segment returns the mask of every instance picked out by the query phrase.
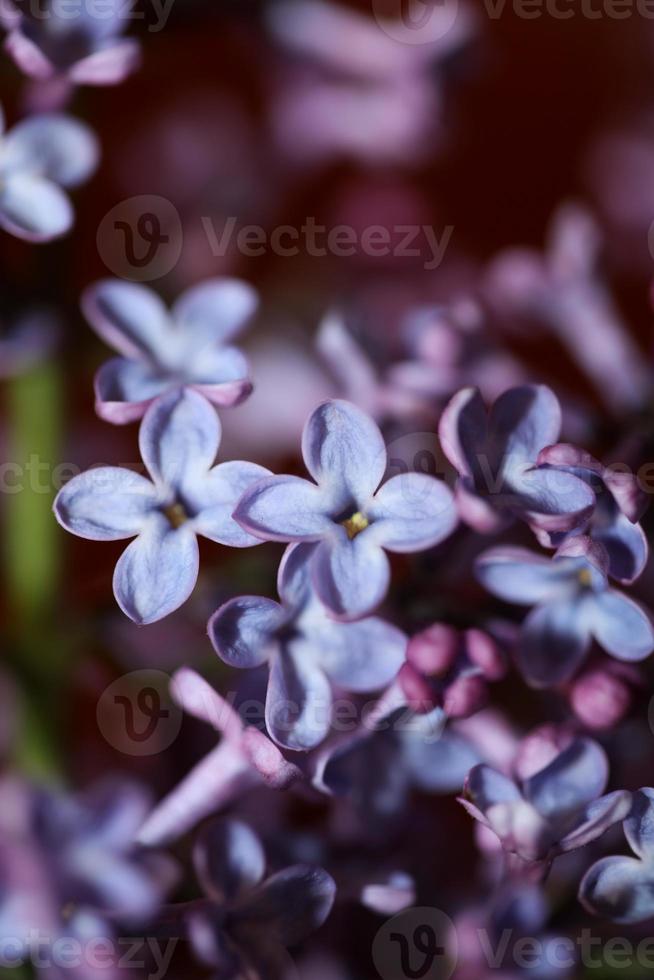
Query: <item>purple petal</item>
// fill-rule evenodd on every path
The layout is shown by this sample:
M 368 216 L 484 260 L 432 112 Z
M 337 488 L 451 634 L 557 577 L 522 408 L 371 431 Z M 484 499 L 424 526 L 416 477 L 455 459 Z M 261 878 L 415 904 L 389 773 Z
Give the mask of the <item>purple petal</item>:
M 480 761 L 479 754 L 470 741 L 449 728 L 435 741 L 429 741 L 420 737 L 404 739 L 404 756 L 405 764 L 412 774 L 415 785 L 427 792 L 448 794 L 460 792 L 468 774 Z
M 387 593 L 390 580 L 390 567 L 385 552 L 363 531 L 350 540 L 344 532 L 340 535 L 331 537 L 321 542 L 315 549 L 312 560 L 312 581 L 317 595 L 330 612 L 338 618 L 347 619 L 360 618 L 378 606 Z
M 157 502 L 155 489 L 150 481 L 132 471 L 117 467 L 102 467 L 92 469 L 73 478 L 59 491 L 54 503 L 55 516 L 61 525 L 76 535 L 93 540 L 119 540 L 137 535 L 144 527 Z
M 95 283 L 86 289 L 82 296 L 81 305 L 84 315 L 97 334 L 108 344 L 127 358 L 153 357 L 166 343 L 170 329 L 170 321 L 165 305 L 153 291 L 142 285 L 115 279 L 106 279 Z
M 371 522 L 370 533 L 377 543 L 391 551 L 402 552 L 412 552 L 432 547 L 453 532 L 457 522 L 457 513 L 451 491 L 444 483 L 428 475 L 412 472 L 407 474 L 397 475 L 384 484 L 375 496 L 366 513 Z
M 239 405 L 252 393 L 253 387 L 252 383 L 247 376 L 236 380 L 224 381 L 217 383 L 193 383 L 192 387 L 218 408 L 229 408 Z
M 654 858 L 654 790 L 650 788 L 643 788 L 633 794 L 631 811 L 624 823 L 624 832 L 630 846 L 636 855 L 642 859 L 651 862 Z
M 193 488 L 214 462 L 221 439 L 221 426 L 215 411 L 200 394 L 187 389 L 179 389 L 166 394 L 152 404 L 144 416 L 139 433 L 139 444 L 142 458 L 155 482 L 168 489 Z
M 322 403 L 312 414 L 305 425 L 302 438 L 302 453 L 309 472 L 319 485 L 342 488 L 344 507 L 351 503 L 353 511 L 363 508 L 382 480 L 387 464 L 387 454 L 383 438 L 375 422 L 364 412 L 350 403 L 340 400 L 333 400 Z
M 341 623 L 330 621 L 318 625 L 315 633 L 307 626 L 307 654 L 315 656 L 320 666 L 334 684 L 347 691 L 358 692 L 373 691 L 384 687 L 393 680 L 405 659 L 407 637 L 399 630 L 379 618 L 371 617 L 355 623 Z
M 198 534 L 224 545 L 242 548 L 261 544 L 260 539 L 248 534 L 232 517 L 236 505 L 246 490 L 261 479 L 270 476 L 270 471 L 254 463 L 238 461 L 230 461 L 216 466 L 206 475 L 185 488 L 185 499 L 195 513 L 192 523 L 193 528 Z
M 77 85 L 113 85 L 118 84 L 139 67 L 141 62 L 141 49 L 139 43 L 132 39 L 124 39 L 117 43 L 113 43 L 102 49 L 98 50 L 76 62 L 68 71 L 68 78 Z
M 492 408 L 490 418 L 490 435 L 492 462 L 501 463 L 505 474 L 526 464 L 535 463 L 539 453 L 544 447 L 558 441 L 561 425 L 561 409 L 555 394 L 545 385 L 523 385 L 511 389 L 498 398 Z
M 616 791 L 590 803 L 585 809 L 581 815 L 573 830 L 569 831 L 561 841 L 559 847 L 564 852 L 584 846 L 600 837 L 614 824 L 625 819 L 630 812 L 632 801 L 632 794 L 626 791 Z
M 609 557 L 609 574 L 623 584 L 629 584 L 640 576 L 646 565 L 649 552 L 647 538 L 640 524 L 631 522 L 625 514 L 618 513 L 612 522 L 603 527 L 591 529 L 593 537 L 603 545 Z
M 254 596 L 242 596 L 229 601 L 219 608 L 209 621 L 208 628 L 209 637 L 214 648 L 221 658 L 231 666 L 239 668 L 253 668 L 265 663 L 271 654 L 271 647 L 276 631 L 280 629 L 287 617 L 282 607 L 272 600 Z
M 21 29 L 17 28 L 10 31 L 5 40 L 4 45 L 5 50 L 19 68 L 29 77 L 41 80 L 51 79 L 55 72 L 55 67 L 36 44 L 24 34 Z
M 550 764 L 523 783 L 523 796 L 548 820 L 558 821 L 583 810 L 603 793 L 608 781 L 609 770 L 606 755 L 601 747 L 591 739 L 579 738 L 559 754 Z
M 526 519 L 540 528 L 549 531 L 567 531 L 579 526 L 591 515 L 596 503 L 596 498 L 590 486 L 581 479 L 573 474 L 558 470 L 544 468 L 542 469 L 531 469 L 513 476 L 511 485 L 516 495 L 515 506 L 526 512 Z
M 245 324 L 256 312 L 259 302 L 256 291 L 246 283 L 237 279 L 224 278 L 207 280 L 188 290 L 177 300 L 171 311 L 174 320 L 182 328 L 192 334 L 194 344 L 204 346 L 211 344 L 222 345 L 232 340 L 243 328 Z
M 520 793 L 514 782 L 506 776 L 484 764 L 476 766 L 469 772 L 464 791 L 473 803 L 484 813 L 491 807 L 501 803 L 509 803 L 521 800 Z
M 116 358 L 112 358 L 99 368 L 94 381 L 97 414 L 102 418 L 114 424 L 126 424 L 142 417 L 153 399 L 163 394 L 170 386 L 169 380 L 157 372 L 148 362 Z
M 313 661 L 304 657 L 296 657 L 286 648 L 282 646 L 271 665 L 265 708 L 266 725 L 271 736 L 278 745 L 296 751 L 308 751 L 323 741 L 329 731 L 331 714 L 332 697 L 330 684 L 322 669 Z
M 321 868 L 305 865 L 297 865 L 286 869 L 268 878 L 235 914 L 240 922 L 260 924 L 270 931 L 285 946 L 294 945 L 321 926 L 330 913 L 335 898 L 336 886 L 330 875 Z
M 228 702 L 195 671 L 189 668 L 181 668 L 176 671 L 171 680 L 170 689 L 171 695 L 176 704 L 186 713 L 209 724 L 227 738 L 239 743 L 244 729 L 243 723 L 240 716 Z
M 622 924 L 641 922 L 654 917 L 654 892 L 652 886 L 652 871 L 650 865 L 629 857 L 607 857 L 595 863 L 589 870 L 581 881 L 578 898 L 588 911 Z
M 634 601 L 618 591 L 610 589 L 595 596 L 591 624 L 592 632 L 598 642 L 606 651 L 620 660 L 637 661 L 644 659 L 654 650 L 654 627 L 647 611 Z
M 151 519 L 150 523 L 122 554 L 116 566 L 113 583 L 116 600 L 125 614 L 136 623 L 143 624 L 151 623 L 163 618 L 181 606 L 191 594 L 196 583 L 199 567 L 199 553 L 195 534 L 184 526 L 174 529 L 162 514 L 158 519 Z
M 497 547 L 485 551 L 475 562 L 475 573 L 477 578 L 488 591 L 506 601 L 521 604 L 530 604 L 544 600 L 561 593 L 566 588 L 571 577 L 571 572 L 567 564 L 558 564 L 546 556 L 519 547 Z
M 65 192 L 50 180 L 39 176 L 15 173 L 5 178 L 0 189 L 0 226 L 16 236 L 29 241 L 47 241 L 65 234 L 72 226 L 74 218 L 72 206 Z
M 453 397 L 444 410 L 439 423 L 439 436 L 444 453 L 460 475 L 465 476 L 476 482 L 481 474 L 481 461 L 487 458 L 487 413 L 479 391 L 475 388 L 464 388 Z
M 264 540 L 293 541 L 306 541 L 317 540 L 334 528 L 334 524 L 327 512 L 327 503 L 322 489 L 300 477 L 281 475 L 263 479 L 245 492 L 234 511 L 234 519 L 247 531 Z
M 200 831 L 193 848 L 193 862 L 198 879 L 208 897 L 222 905 L 233 902 L 248 892 L 263 879 L 266 866 L 265 854 L 258 838 L 248 826 L 240 821 L 223 819 L 214 821 Z
M 99 146 L 95 136 L 89 127 L 70 116 L 55 113 L 32 116 L 16 125 L 5 137 L 2 162 L 5 175 L 11 173 L 12 179 L 23 171 L 26 175 L 33 174 L 67 188 L 75 187 L 87 180 L 96 169 L 99 161 Z
M 223 741 L 195 766 L 184 778 L 155 808 L 141 828 L 138 839 L 142 845 L 150 847 L 164 845 L 182 836 L 202 820 L 239 800 L 246 791 L 262 783 L 243 754 L 229 741 Z
M 305 605 L 311 591 L 311 574 L 310 563 L 316 546 L 312 543 L 299 543 L 290 545 L 285 551 L 279 567 L 277 583 L 278 592 L 285 606 L 292 610 L 296 611 Z
M 567 681 L 576 671 L 587 654 L 590 644 L 590 633 L 586 606 L 580 602 L 562 600 L 545 604 L 534 609 L 525 620 L 522 627 L 517 654 L 518 667 L 529 684 L 535 687 L 550 687 Z

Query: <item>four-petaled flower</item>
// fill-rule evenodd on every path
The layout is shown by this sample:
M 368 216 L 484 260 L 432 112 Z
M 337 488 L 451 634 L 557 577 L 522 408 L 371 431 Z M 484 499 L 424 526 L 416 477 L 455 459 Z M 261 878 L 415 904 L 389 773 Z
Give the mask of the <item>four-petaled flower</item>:
M 284 951 L 287 946 L 294 945 L 321 926 L 330 913 L 334 900 L 336 888 L 333 878 L 320 867 L 304 864 L 292 865 L 265 878 L 266 860 L 260 840 L 247 825 L 237 820 L 220 819 L 206 826 L 197 837 L 193 851 L 193 860 L 197 877 L 207 897 L 183 906 L 181 910 L 193 950 L 201 962 L 220 970 L 220 976 L 281 976 L 287 962 Z
M 461 802 L 471 815 L 496 834 L 505 852 L 530 865 L 541 865 L 544 871 L 557 855 L 583 846 L 599 837 L 612 825 L 626 816 L 631 808 L 631 794 L 626 791 L 618 791 L 603 795 L 608 779 L 608 764 L 604 751 L 598 744 L 587 738 L 577 738 L 547 764 L 527 778 L 515 781 L 486 765 L 478 765 L 469 772 Z
M 280 567 L 278 585 L 281 604 L 263 597 L 243 596 L 227 601 L 209 621 L 209 636 L 220 657 L 233 667 L 252 668 L 268 662 L 270 669 L 266 706 L 266 724 L 271 737 L 282 747 L 298 751 L 308 751 L 320 743 L 328 734 L 331 718 L 332 686 L 351 692 L 366 692 L 380 689 L 392 681 L 404 661 L 407 639 L 400 630 L 376 617 L 369 617 L 355 623 L 340 622 L 329 617 L 311 587 L 307 570 L 312 550 L 310 544 L 298 544 L 288 549 Z
M 513 517 L 520 517 L 535 528 L 549 531 L 568 531 L 578 526 L 591 514 L 595 504 L 595 497 L 589 485 L 572 473 L 554 471 L 537 465 L 540 451 L 559 440 L 561 425 L 560 405 L 554 393 L 545 385 L 525 385 L 510 389 L 497 399 L 488 414 L 478 389 L 465 387 L 452 398 L 441 417 L 439 433 L 443 451 L 459 474 L 456 496 L 460 514 L 468 524 L 483 533 L 497 530 Z
M 99 157 L 99 150 L 96 138 L 90 129 L 70 116 L 54 113 L 35 115 L 21 122 L 4 134 L 4 119 L 0 111 L 0 226 L 17 237 L 34 242 L 48 241 L 64 234 L 72 227 L 74 219 L 73 209 L 68 196 L 62 188 L 72 188 L 84 182 L 95 171 Z
M 130 470 L 118 467 L 100 467 L 75 476 L 58 494 L 54 506 L 57 519 L 70 532 L 92 540 L 117 540 L 136 537 L 119 559 L 114 573 L 114 594 L 122 610 L 136 623 L 151 623 L 171 613 L 185 602 L 196 584 L 199 562 L 197 534 L 230 547 L 249 547 L 260 542 L 246 532 L 230 517 L 236 502 L 245 489 L 270 471 L 249 462 L 232 461 L 213 466 L 221 438 L 221 425 L 211 405 L 198 392 L 177 389 L 155 401 L 145 414 L 139 433 L 140 453 L 152 480 Z
M 145 286 L 114 279 L 102 280 L 87 289 L 82 298 L 83 312 L 94 330 L 123 356 L 107 361 L 99 370 L 95 378 L 96 411 L 106 421 L 122 424 L 141 418 L 152 400 L 169 390 L 182 386 L 194 388 L 219 407 L 233 406 L 248 396 L 252 389 L 245 356 L 229 343 L 256 310 L 259 301 L 253 288 L 238 279 L 223 278 L 206 280 L 182 294 L 169 312 L 159 297 Z
M 589 911 L 606 917 L 617 923 L 635 923 L 654 918 L 654 788 L 643 788 L 634 794 L 632 809 L 623 825 L 624 833 L 635 856 L 609 856 L 598 861 L 589 869 L 582 880 L 579 890 L 580 901 Z
M 535 687 L 547 687 L 569 680 L 583 661 L 594 638 L 606 652 L 620 660 L 641 661 L 654 650 L 654 627 L 648 613 L 637 602 L 609 586 L 607 578 L 608 558 L 604 548 L 583 534 L 568 539 L 551 558 L 522 548 L 498 547 L 484 552 L 476 561 L 476 574 L 481 583 L 496 596 L 510 602 L 535 606 L 523 623 L 517 653 L 519 668 L 528 682 Z
M 65 0 L 50 0 L 46 10 L 32 12 L 19 0 L 9 0 L 2 5 L 0 20 L 8 32 L 4 43 L 5 49 L 26 75 L 41 81 L 61 79 L 70 84 L 108 85 L 117 84 L 139 66 L 140 48 L 137 40 L 122 37 L 133 5 L 133 0 L 87 0 L 76 7 L 75 16 L 71 16 L 70 4 Z
M 345 619 L 361 618 L 381 602 L 389 586 L 390 568 L 384 549 L 397 552 L 415 552 L 435 546 L 452 532 L 458 520 L 452 496 L 445 484 L 430 476 L 414 472 L 392 478 L 379 487 L 387 467 L 387 453 L 381 433 L 372 419 L 354 405 L 340 400 L 330 400 L 317 407 L 305 426 L 302 439 L 302 455 L 314 482 L 291 475 L 272 476 L 257 483 L 243 495 L 233 515 L 246 531 L 264 540 L 314 543 L 309 563 L 310 575 L 316 594 L 334 617 Z

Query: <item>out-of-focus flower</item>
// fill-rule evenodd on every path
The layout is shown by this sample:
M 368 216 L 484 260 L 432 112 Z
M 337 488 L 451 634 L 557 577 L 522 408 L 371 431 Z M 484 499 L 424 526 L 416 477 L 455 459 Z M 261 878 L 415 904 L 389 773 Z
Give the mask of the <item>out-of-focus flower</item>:
M 647 539 L 638 521 L 648 503 L 646 495 L 640 487 L 635 474 L 604 466 L 588 454 L 569 444 L 559 444 L 545 448 L 539 455 L 538 463 L 553 469 L 572 473 L 585 481 L 594 490 L 596 505 L 591 517 L 577 530 L 603 545 L 608 557 L 608 574 L 624 584 L 630 584 L 641 574 L 646 564 L 649 552 Z M 559 547 L 566 535 L 544 532 L 538 535 L 541 544 L 547 547 Z
M 86 125 L 67 115 L 53 113 L 32 116 L 3 133 L 0 145 L 0 226 L 17 237 L 34 242 L 48 241 L 66 233 L 73 226 L 74 214 L 70 199 L 62 188 L 73 188 L 84 182 L 96 169 L 99 158 L 99 146 L 93 133 Z M 0 111 L 0 133 L 4 128 L 4 119 Z
M 587 728 L 601 730 L 612 729 L 626 717 L 632 705 L 634 693 L 643 685 L 643 679 L 635 665 L 608 661 L 601 664 L 590 665 L 574 678 L 567 693 L 570 705 L 577 716 Z
M 578 738 L 557 754 L 547 765 L 517 782 L 486 765 L 480 765 L 472 769 L 466 781 L 464 796 L 460 801 L 471 815 L 496 834 L 507 854 L 516 856 L 526 867 L 546 871 L 557 855 L 583 846 L 599 837 L 611 826 L 626 816 L 631 808 L 631 794 L 625 790 L 603 795 L 608 779 L 608 762 L 602 748 L 590 739 Z
M 0 901 L 0 934 L 26 957 L 39 931 L 53 943 L 58 935 L 83 938 L 91 916 L 96 936 L 111 937 L 113 929 L 106 918 L 133 924 L 147 922 L 158 910 L 167 889 L 172 885 L 176 873 L 171 863 L 143 853 L 136 845 L 136 834 L 151 804 L 149 794 L 136 784 L 109 778 L 79 796 L 68 796 L 49 789 L 31 787 L 14 777 L 6 777 L 0 790 L 2 798 L 0 869 L 3 885 Z
M 44 309 L 37 309 L 26 313 L 11 321 L 0 336 L 0 378 L 4 379 L 16 376 L 28 371 L 50 355 L 55 347 L 60 336 L 60 325 L 54 313 Z
M 208 280 L 186 291 L 169 312 L 154 291 L 141 285 L 116 279 L 103 280 L 88 288 L 82 298 L 82 308 L 87 319 L 98 335 L 122 355 L 107 362 L 99 370 L 95 378 L 96 411 L 106 421 L 121 424 L 140 418 L 154 399 L 172 388 L 193 387 L 218 407 L 234 406 L 248 396 L 252 389 L 245 356 L 230 343 L 257 309 L 258 299 L 255 290 L 240 280 L 224 278 Z
M 543 385 L 526 385 L 511 389 L 498 398 L 488 414 L 478 389 L 465 388 L 453 397 L 444 411 L 439 426 L 439 434 L 444 453 L 460 475 L 455 492 L 460 514 L 467 523 L 483 533 L 497 530 L 513 517 L 519 517 L 535 527 L 546 531 L 567 531 L 577 527 L 590 516 L 595 505 L 595 497 L 589 485 L 573 473 L 554 471 L 538 465 L 539 454 L 547 446 L 558 441 L 561 425 L 561 412 L 558 400 L 551 389 Z
M 589 911 L 618 923 L 629 923 L 640 922 L 654 918 L 654 788 L 643 788 L 634 794 L 632 810 L 623 824 L 625 836 L 635 856 L 612 856 L 601 859 L 590 868 L 582 880 L 579 891 L 579 899 Z
M 297 751 L 308 751 L 324 740 L 331 725 L 332 687 L 353 693 L 380 690 L 393 680 L 404 660 L 407 638 L 400 630 L 376 617 L 369 617 L 352 624 L 331 619 L 311 588 L 308 566 L 312 552 L 312 544 L 298 544 L 287 550 L 279 570 L 278 585 L 281 604 L 263 597 L 243 596 L 230 600 L 217 611 L 209 622 L 209 636 L 219 656 L 232 667 L 253 668 L 268 662 L 270 671 L 266 701 L 266 725 L 271 736 L 280 746 Z
M 140 60 L 140 47 L 137 41 L 122 37 L 131 14 L 134 0 L 86 0 L 72 9 L 67 0 L 50 0 L 43 9 L 34 10 L 28 0 L 4 0 L 0 7 L 0 21 L 8 32 L 3 46 L 17 65 L 26 75 L 39 81 L 64 80 L 72 85 L 111 85 L 119 83 L 131 72 L 137 68 Z
M 277 747 L 254 726 L 245 724 L 236 710 L 196 672 L 188 668 L 180 668 L 171 680 L 171 697 L 186 713 L 207 723 L 222 735 L 219 744 L 195 766 L 176 788 L 155 807 L 139 831 L 139 842 L 148 846 L 165 844 L 179 837 L 208 817 L 238 800 L 251 789 L 264 786 L 277 790 L 286 789 L 304 776 L 297 766 L 287 761 Z
M 245 530 L 264 540 L 315 542 L 308 567 L 316 594 L 334 616 L 346 619 L 360 618 L 381 602 L 389 586 L 390 566 L 384 550 L 413 553 L 436 545 L 453 531 L 457 519 L 451 493 L 445 484 L 427 475 L 414 472 L 392 478 L 379 487 L 387 467 L 387 454 L 382 435 L 372 419 L 352 404 L 335 399 L 318 407 L 306 423 L 301 446 L 307 469 L 316 482 L 289 475 L 274 476 L 259 482 L 243 495 L 233 515 Z
M 535 606 L 523 623 L 517 653 L 518 666 L 528 682 L 535 687 L 547 687 L 569 680 L 584 659 L 594 638 L 606 652 L 620 660 L 641 661 L 654 650 L 654 627 L 647 611 L 632 599 L 609 587 L 607 578 L 608 558 L 603 547 L 584 536 L 576 536 L 565 542 L 552 558 L 521 548 L 499 547 L 484 552 L 476 562 L 476 576 L 488 590 L 505 601 Z
M 598 393 L 608 407 L 616 411 L 639 407 L 644 401 L 651 383 L 651 374 L 622 319 L 597 271 L 601 241 L 599 231 L 591 215 L 577 204 L 567 204 L 558 209 L 552 221 L 545 255 L 526 249 L 513 249 L 498 256 L 489 267 L 484 288 L 491 305 L 508 321 L 544 324 L 565 345 L 576 362 L 593 383 Z
M 344 154 L 367 163 L 413 164 L 423 158 L 431 145 L 442 105 L 437 70 L 438 62 L 470 40 L 475 26 L 471 7 L 449 2 L 431 10 L 419 38 L 417 25 L 406 26 L 397 21 L 386 25 L 337 4 L 316 0 L 285 0 L 270 7 L 267 21 L 274 36 L 299 59 L 294 71 L 287 71 L 275 94 L 272 110 L 274 133 L 285 154 L 308 164 Z
M 505 657 L 495 641 L 489 634 L 477 629 L 469 629 L 462 633 L 445 624 L 436 623 L 412 637 L 407 648 L 407 660 L 400 672 L 398 681 L 410 706 L 415 712 L 441 706 L 448 718 L 464 718 L 479 710 L 488 698 L 488 683 L 501 679 L 507 671 Z
M 232 461 L 213 466 L 221 436 L 220 422 L 211 405 L 196 391 L 181 389 L 167 393 L 153 403 L 144 416 L 139 433 L 140 452 L 151 479 L 121 467 L 97 467 L 75 477 L 58 493 L 54 507 L 57 520 L 70 532 L 92 540 L 118 540 L 135 537 L 117 563 L 114 578 L 114 593 L 121 610 L 134 621 L 143 624 L 161 619 L 186 602 L 196 583 L 199 565 L 198 535 L 231 547 L 243 548 L 258 544 L 260 540 L 246 533 L 230 516 L 244 489 L 270 473 L 254 463 Z
M 280 976 L 279 968 L 287 963 L 284 951 L 299 942 L 322 925 L 329 915 L 335 898 L 336 886 L 330 875 L 320 867 L 304 864 L 292 865 L 265 878 L 266 860 L 260 840 L 247 825 L 239 821 L 222 819 L 207 825 L 197 837 L 193 852 L 195 871 L 206 897 L 183 907 L 183 916 L 193 950 L 201 962 L 218 970 L 220 976 Z

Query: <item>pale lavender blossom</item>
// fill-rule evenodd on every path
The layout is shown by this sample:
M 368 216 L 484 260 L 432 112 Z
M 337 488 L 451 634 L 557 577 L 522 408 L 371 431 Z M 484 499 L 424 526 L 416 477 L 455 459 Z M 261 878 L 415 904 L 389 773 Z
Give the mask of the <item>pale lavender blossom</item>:
M 634 600 L 608 585 L 608 558 L 603 546 L 581 535 L 567 540 L 551 558 L 522 548 L 498 547 L 484 552 L 476 562 L 476 573 L 479 580 L 491 593 L 508 602 L 535 606 L 523 623 L 517 650 L 517 663 L 526 680 L 535 687 L 549 687 L 569 680 L 586 657 L 593 639 L 608 653 L 619 660 L 639 662 L 654 651 L 654 627 L 649 613 Z
M 86 181 L 96 169 L 99 158 L 99 146 L 91 129 L 69 115 L 49 113 L 31 116 L 4 133 L 4 118 L 0 110 L 0 226 L 17 237 L 34 242 L 44 242 L 61 236 L 70 230 L 74 221 L 73 207 L 65 189 L 73 188 Z
M 443 450 L 459 474 L 456 489 L 457 504 L 463 520 L 482 533 L 498 530 L 514 517 L 519 517 L 536 528 L 548 531 L 568 531 L 581 525 L 591 514 L 595 505 L 595 497 L 589 485 L 573 473 L 554 471 L 538 465 L 541 451 L 558 440 L 561 427 L 561 409 L 555 394 L 545 385 L 523 385 L 504 392 L 487 412 L 479 391 L 474 388 L 464 388 L 453 397 L 444 411 L 439 426 L 439 434 Z
M 570 203 L 560 207 L 552 218 L 545 254 L 524 248 L 509 249 L 493 260 L 487 272 L 484 290 L 492 306 L 512 324 L 543 325 L 563 344 L 594 385 L 600 397 L 609 408 L 618 412 L 639 407 L 645 399 L 651 382 L 649 368 L 620 315 L 600 274 L 601 233 L 592 215 L 578 204 Z
M 311 587 L 308 569 L 313 545 L 300 543 L 288 549 L 279 569 L 278 587 L 281 603 L 259 596 L 241 596 L 224 603 L 209 621 L 209 637 L 219 656 L 232 667 L 253 668 L 268 664 L 269 676 L 265 715 L 268 732 L 277 744 L 293 751 L 308 751 L 324 740 L 330 730 L 333 689 L 349 692 L 372 692 L 387 686 L 394 678 L 404 661 L 407 637 L 397 628 L 377 617 L 368 617 L 355 623 L 341 622 L 330 618 Z
M 594 864 L 584 876 L 579 889 L 579 899 L 588 911 L 619 923 L 636 923 L 654 919 L 654 789 L 645 787 L 634 794 L 632 808 L 623 824 L 625 836 L 635 856 L 612 856 L 603 858 Z
M 180 389 L 169 392 L 151 405 L 141 423 L 139 438 L 140 453 L 151 479 L 121 467 L 98 467 L 74 477 L 58 494 L 53 507 L 58 521 L 73 534 L 92 540 L 118 540 L 135 537 L 116 564 L 113 583 L 115 597 L 122 611 L 138 624 L 150 623 L 163 618 L 183 604 L 195 587 L 199 568 L 197 534 L 229 547 L 244 548 L 260 543 L 232 520 L 232 510 L 245 489 L 270 472 L 250 462 L 230 461 L 213 466 L 221 439 L 221 426 L 213 407 L 196 391 Z
M 639 577 L 646 565 L 649 552 L 648 542 L 639 520 L 648 503 L 646 495 L 639 485 L 637 476 L 620 468 L 605 467 L 590 455 L 569 444 L 559 444 L 545 448 L 538 456 L 539 463 L 555 470 L 573 473 L 591 486 L 596 498 L 596 505 L 591 517 L 577 530 L 603 545 L 608 557 L 608 574 L 622 583 L 629 584 Z M 538 535 L 541 544 L 547 547 L 558 547 L 567 538 L 564 533 L 549 533 L 545 531 Z
M 99 369 L 95 379 L 96 412 L 107 421 L 120 425 L 141 418 L 153 400 L 169 390 L 181 387 L 194 388 L 218 407 L 234 406 L 248 396 L 252 389 L 245 356 L 230 343 L 256 311 L 258 299 L 254 289 L 238 279 L 220 278 L 204 281 L 184 292 L 169 311 L 156 293 L 142 285 L 116 279 L 102 280 L 89 287 L 82 296 L 82 309 L 89 323 L 100 337 L 122 355 L 107 362 Z
M 385 550 L 406 553 L 432 548 L 454 530 L 457 519 L 452 496 L 445 484 L 427 475 L 415 472 L 394 477 L 381 485 L 387 466 L 387 454 L 382 435 L 372 419 L 354 405 L 337 399 L 320 404 L 306 423 L 301 443 L 305 464 L 315 482 L 289 475 L 265 478 L 244 493 L 233 515 L 246 531 L 264 540 L 314 543 L 309 563 L 312 584 L 318 597 L 336 618 L 353 619 L 362 617 L 380 603 L 388 590 L 391 572 Z
M 71 7 L 67 0 L 51 0 L 42 8 L 35 10 L 28 0 L 3 0 L 0 10 L 0 21 L 8 32 L 4 44 L 5 49 L 17 65 L 26 75 L 39 81 L 61 80 L 71 85 L 112 85 L 120 82 L 140 64 L 140 46 L 136 40 L 123 37 L 131 14 L 134 0 L 87 0 Z
M 606 755 L 598 744 L 587 738 L 576 738 L 543 767 L 516 781 L 486 765 L 478 765 L 469 772 L 461 802 L 470 814 L 498 837 L 505 852 L 517 860 L 516 869 L 546 872 L 554 859 L 561 854 L 583 846 L 598 838 L 611 826 L 625 817 L 631 808 L 631 793 L 619 790 L 603 796 L 608 780 L 609 770 Z
M 335 899 L 336 885 L 331 876 L 322 868 L 307 864 L 296 864 L 266 876 L 266 858 L 261 842 L 247 824 L 233 819 L 221 819 L 208 824 L 197 836 L 193 850 L 193 862 L 197 878 L 206 897 L 180 907 L 180 915 L 186 927 L 191 946 L 199 961 L 217 970 L 219 976 L 254 976 L 269 977 L 287 975 L 286 970 L 290 965 L 286 948 L 295 945 L 322 925 L 329 915 Z

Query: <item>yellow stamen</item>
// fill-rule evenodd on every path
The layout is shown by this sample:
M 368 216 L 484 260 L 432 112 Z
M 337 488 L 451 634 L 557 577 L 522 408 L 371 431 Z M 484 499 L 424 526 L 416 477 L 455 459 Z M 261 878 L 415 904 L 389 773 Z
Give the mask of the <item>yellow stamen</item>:
M 584 567 L 579 573 L 579 580 L 580 584 L 584 587 L 590 587 L 592 584 L 592 574 L 590 570 Z
M 355 536 L 368 527 L 369 522 L 363 513 L 357 511 L 348 519 L 342 522 L 342 525 L 345 529 L 349 539 L 352 540 Z
M 178 503 L 175 503 L 163 508 L 163 512 L 166 517 L 173 528 L 177 529 L 183 525 L 188 518 L 188 516 L 182 504 Z

